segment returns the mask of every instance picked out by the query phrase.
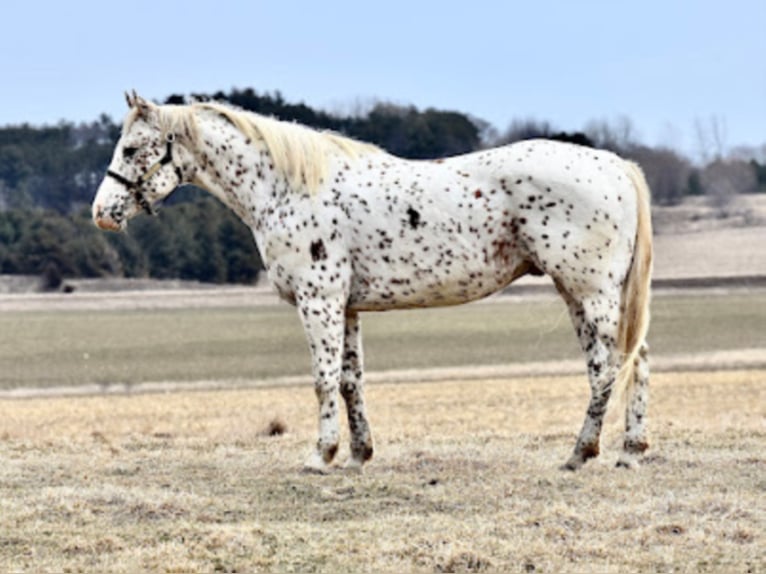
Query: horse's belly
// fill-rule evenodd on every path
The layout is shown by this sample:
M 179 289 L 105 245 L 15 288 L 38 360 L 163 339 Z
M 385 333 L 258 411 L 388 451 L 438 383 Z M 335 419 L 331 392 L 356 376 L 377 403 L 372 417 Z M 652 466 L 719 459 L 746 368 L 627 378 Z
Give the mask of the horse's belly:
M 354 258 L 349 305 L 354 310 L 374 310 L 397 309 L 457 305 L 485 297 L 494 293 L 505 287 L 521 274 L 520 270 L 524 265 L 523 259 L 512 245 L 499 242 L 491 243 L 485 247 L 466 249 L 457 242 L 451 241 L 423 250 L 395 250 L 377 257 Z

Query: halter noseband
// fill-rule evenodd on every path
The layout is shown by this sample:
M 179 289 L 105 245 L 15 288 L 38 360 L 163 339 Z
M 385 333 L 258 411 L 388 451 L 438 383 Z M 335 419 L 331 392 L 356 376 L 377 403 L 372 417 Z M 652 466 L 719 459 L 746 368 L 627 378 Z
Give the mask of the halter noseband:
M 166 148 L 165 153 L 160 160 L 148 168 L 148 170 L 134 181 L 127 178 L 118 173 L 111 170 L 107 170 L 106 175 L 112 178 L 122 185 L 132 194 L 140 208 L 150 215 L 157 215 L 152 206 L 146 198 L 141 189 L 146 183 L 150 179 L 165 165 L 172 162 L 172 145 L 175 141 L 175 134 L 169 133 L 166 137 Z M 176 167 L 176 173 L 181 181 L 180 170 Z

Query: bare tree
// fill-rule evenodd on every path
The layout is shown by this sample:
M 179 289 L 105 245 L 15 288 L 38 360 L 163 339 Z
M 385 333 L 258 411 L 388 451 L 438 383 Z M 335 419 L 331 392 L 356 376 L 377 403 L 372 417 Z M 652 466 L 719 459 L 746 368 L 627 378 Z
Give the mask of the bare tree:
M 723 158 L 725 152 L 727 136 L 727 130 L 726 121 L 723 116 L 715 115 L 711 115 L 707 121 L 697 118 L 694 123 L 694 129 L 697 141 L 698 154 L 700 159 L 703 164 L 708 164 L 713 161 Z
M 757 185 L 755 170 L 751 164 L 740 160 L 732 160 L 726 161 L 718 159 L 705 166 L 700 175 L 700 180 L 704 191 L 712 207 L 718 210 L 722 216 L 726 216 L 732 202 L 738 194 L 753 191 Z
M 625 153 L 631 148 L 636 146 L 639 138 L 637 132 L 631 119 L 626 116 L 621 116 L 612 120 L 603 119 L 590 121 L 585 127 L 584 132 L 593 143 L 597 147 L 621 153 Z
M 525 140 L 537 138 L 549 138 L 553 135 L 554 130 L 550 123 L 546 121 L 542 121 L 532 118 L 526 118 L 524 119 L 517 119 L 513 120 L 509 127 L 500 135 L 495 144 L 496 145 L 502 145 Z
M 761 146 L 752 146 L 742 145 L 731 148 L 727 158 L 732 159 L 746 161 L 755 161 L 759 163 L 766 163 L 766 144 L 762 144 Z
M 652 148 L 644 146 L 633 146 L 628 154 L 630 158 L 638 162 L 644 170 L 648 184 L 652 192 L 653 200 L 660 204 L 670 205 L 679 203 L 685 195 L 692 170 L 692 166 L 688 160 L 669 148 Z
M 334 116 L 343 117 L 348 117 L 356 119 L 362 119 L 369 115 L 370 112 L 383 103 L 377 98 L 359 96 L 354 98 L 346 100 L 340 100 L 333 102 L 326 107 L 327 111 Z
M 470 120 L 477 128 L 479 133 L 479 139 L 482 146 L 487 148 L 495 146 L 500 139 L 499 131 L 489 122 L 480 118 L 470 115 L 468 116 Z

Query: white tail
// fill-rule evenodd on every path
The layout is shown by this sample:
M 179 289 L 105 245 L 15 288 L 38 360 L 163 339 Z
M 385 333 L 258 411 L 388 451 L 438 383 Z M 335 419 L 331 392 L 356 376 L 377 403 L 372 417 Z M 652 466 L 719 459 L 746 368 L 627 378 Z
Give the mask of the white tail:
M 648 331 L 650 319 L 649 309 L 652 273 L 653 252 L 650 201 L 650 191 L 640 166 L 632 162 L 626 162 L 627 173 L 637 194 L 637 227 L 632 262 L 624 282 L 622 292 L 622 306 L 618 333 L 617 346 L 623 358 L 622 365 L 617 377 L 616 386 L 621 389 L 627 389 L 633 384 L 636 359 Z

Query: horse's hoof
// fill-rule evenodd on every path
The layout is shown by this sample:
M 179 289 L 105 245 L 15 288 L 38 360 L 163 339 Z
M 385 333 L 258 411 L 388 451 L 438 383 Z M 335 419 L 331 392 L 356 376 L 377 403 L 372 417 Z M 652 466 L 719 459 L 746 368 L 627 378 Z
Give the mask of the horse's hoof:
M 313 452 L 304 463 L 302 470 L 303 473 L 324 475 L 329 473 L 330 467 L 324 460 L 319 453 Z
M 622 453 L 618 459 L 616 464 L 616 468 L 628 469 L 631 470 L 639 468 L 640 464 L 636 456 L 632 454 L 628 453 Z
M 581 458 L 577 456 L 572 456 L 566 463 L 560 467 L 560 470 L 574 472 L 578 470 L 583 466 L 584 462 Z

